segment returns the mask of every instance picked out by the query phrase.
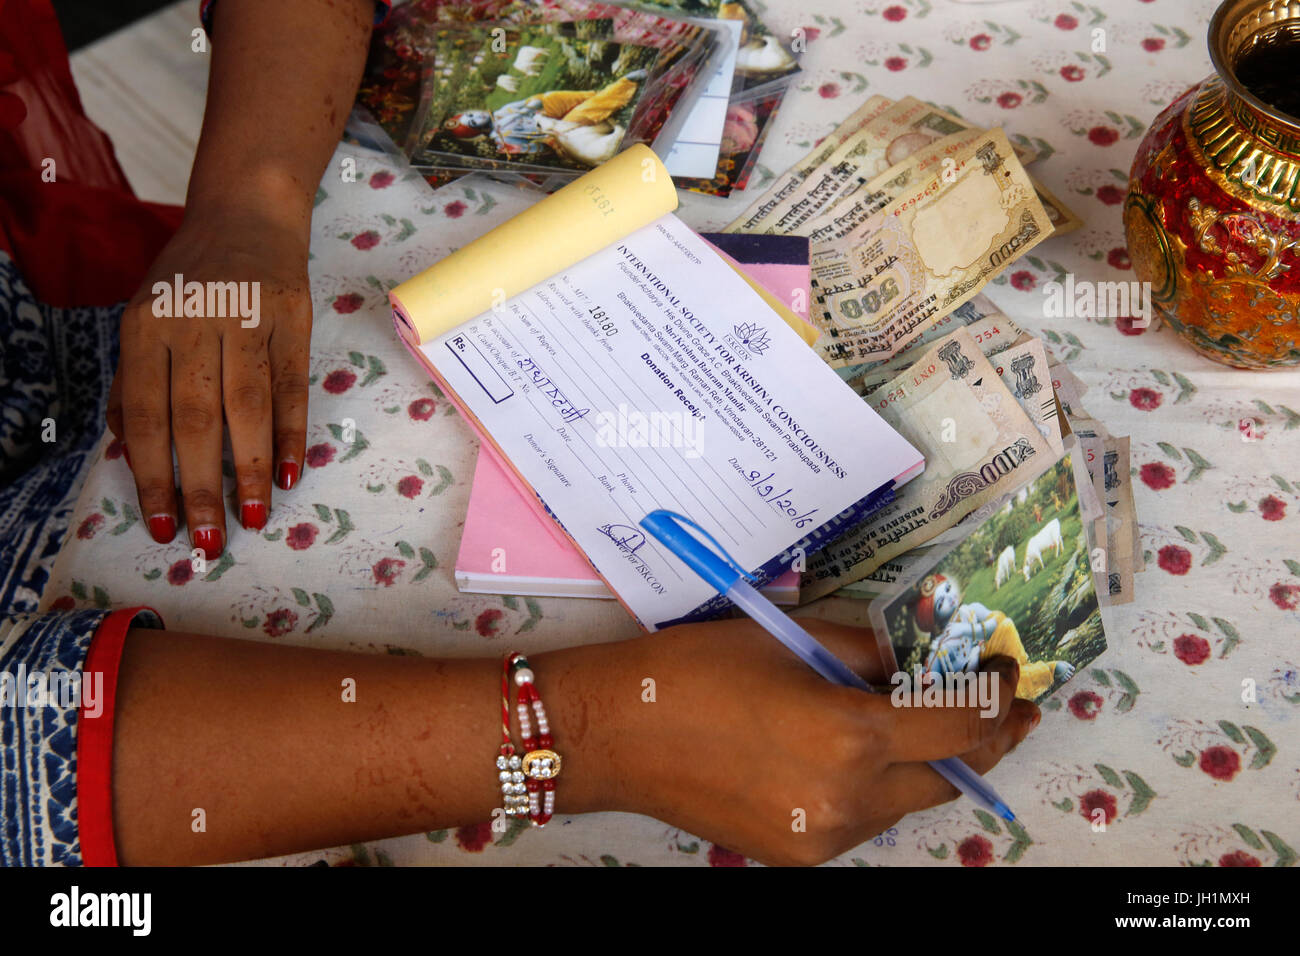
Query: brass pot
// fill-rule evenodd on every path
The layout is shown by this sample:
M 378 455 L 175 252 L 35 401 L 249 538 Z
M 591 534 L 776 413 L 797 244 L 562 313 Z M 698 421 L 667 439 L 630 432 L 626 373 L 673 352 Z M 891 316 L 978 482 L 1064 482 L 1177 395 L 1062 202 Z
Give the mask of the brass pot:
M 1300 31 L 1300 0 L 1225 0 L 1210 23 L 1209 46 L 1216 73 L 1181 96 L 1157 118 L 1140 146 L 1132 169 L 1124 216 L 1128 249 L 1138 280 L 1151 283 L 1152 299 L 1173 328 L 1196 350 L 1219 362 L 1242 368 L 1279 368 L 1300 365 L 1300 120 L 1253 96 L 1239 81 L 1234 71 L 1243 53 L 1263 35 L 1279 31 Z

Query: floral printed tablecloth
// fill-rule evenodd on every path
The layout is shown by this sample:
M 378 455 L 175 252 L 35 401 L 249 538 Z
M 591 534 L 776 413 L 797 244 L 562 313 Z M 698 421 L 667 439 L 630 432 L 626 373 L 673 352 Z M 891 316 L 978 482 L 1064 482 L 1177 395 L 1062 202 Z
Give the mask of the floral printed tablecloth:
M 1216 0 L 1023 0 L 978 4 L 941 0 L 814 0 L 806 5 L 769 3 L 763 15 L 776 31 L 805 30 L 804 69 L 777 120 L 749 190 L 726 201 L 685 195 L 682 216 L 698 229 L 721 226 L 869 94 L 915 95 L 985 125 L 1002 124 L 1043 151 L 1035 173 L 1086 220 L 1083 230 L 1045 244 L 1010 269 L 990 294 L 1018 322 L 1042 335 L 1090 388 L 1083 404 L 1115 434 L 1130 434 L 1145 566 L 1134 603 L 1105 612 L 1110 650 L 1050 703 L 1041 726 L 990 778 L 1019 813 L 1022 826 L 1011 830 L 960 801 L 913 816 L 837 861 L 843 864 L 1015 865 L 1066 864 L 1290 865 L 1300 847 L 1300 545 L 1300 373 L 1244 373 L 1210 364 L 1164 331 L 1095 320 L 1043 320 L 1043 284 L 1064 274 L 1109 281 L 1131 278 L 1120 212 L 1133 153 L 1149 121 L 1178 94 L 1210 72 L 1204 36 Z M 141 527 L 130 476 L 117 445 L 107 441 L 90 477 L 45 604 L 154 605 L 174 627 L 250 639 L 420 655 L 493 655 L 631 636 L 634 625 L 613 602 L 461 595 L 452 573 L 477 450 L 470 430 L 397 344 L 385 291 L 527 204 L 531 197 L 510 187 L 460 182 L 435 193 L 382 158 L 342 147 L 317 196 L 311 266 L 316 313 L 308 468 L 294 493 L 276 495 L 269 525 L 256 537 L 232 521 L 228 554 L 200 575 L 192 573 L 184 541 L 155 545 Z M 614 814 L 562 819 L 547 830 L 492 834 L 487 824 L 302 855 L 286 862 L 550 864 L 743 864 L 739 856 L 648 818 Z M 355 156 L 358 182 L 342 182 L 339 160 Z M 1091 825 L 1099 808 L 1108 823 L 1103 832 Z

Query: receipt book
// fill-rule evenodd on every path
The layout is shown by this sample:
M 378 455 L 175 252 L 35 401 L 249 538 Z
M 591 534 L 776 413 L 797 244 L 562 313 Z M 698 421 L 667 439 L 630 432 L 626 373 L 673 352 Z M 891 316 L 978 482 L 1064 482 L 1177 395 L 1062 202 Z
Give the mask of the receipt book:
M 635 146 L 392 290 L 391 298 L 398 335 L 508 467 L 520 490 L 535 497 L 631 614 L 649 631 L 719 611 L 721 602 L 710 586 L 639 528 L 648 512 L 664 507 L 688 516 L 710 532 L 735 559 L 764 584 L 858 522 L 924 468 L 923 456 L 869 408 L 810 347 L 817 333 L 675 217 L 676 195 L 668 172 L 648 148 Z M 508 567 L 512 542 L 502 539 L 500 559 Z

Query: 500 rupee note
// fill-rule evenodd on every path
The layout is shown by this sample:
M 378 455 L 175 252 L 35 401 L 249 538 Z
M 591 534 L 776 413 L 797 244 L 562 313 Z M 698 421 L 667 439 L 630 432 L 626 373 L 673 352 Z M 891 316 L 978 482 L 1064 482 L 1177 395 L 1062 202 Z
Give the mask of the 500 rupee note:
M 933 141 L 961 132 L 967 126 L 915 98 L 906 97 L 869 122 L 839 145 L 832 154 L 808 174 L 799 186 L 770 211 L 758 227 L 741 230 L 783 234 L 799 233 L 802 227 L 845 197 Z
M 980 129 L 968 129 L 931 143 L 870 181 L 859 178 L 852 184 L 836 191 L 829 201 L 821 205 L 820 212 L 788 225 L 784 231 L 807 235 L 812 242 L 840 239 L 905 192 L 916 182 L 938 171 L 951 170 L 955 161 L 953 157 L 988 131 Z M 1054 238 L 1075 231 L 1083 225 L 1082 219 L 1031 175 L 1029 180 L 1053 227 L 1050 238 Z
M 971 141 L 987 131 L 912 97 L 906 97 L 869 122 L 847 139 L 816 168 L 807 172 L 800 185 L 781 197 L 759 225 L 746 224 L 738 231 L 755 231 L 780 234 L 808 234 L 818 239 L 842 237 L 853 226 L 909 188 L 911 181 L 927 176 L 935 165 L 942 165 Z M 1032 183 L 1052 221 L 1066 232 L 1082 223 L 1066 206 L 1030 177 Z M 1010 146 L 1023 164 L 1034 156 L 1014 145 Z M 838 221 L 829 226 L 823 221 L 828 216 Z
M 809 154 L 776 179 L 772 186 L 735 220 L 724 228 L 723 232 L 746 232 L 761 231 L 764 222 L 776 208 L 795 193 L 811 172 L 823 164 L 844 141 L 894 105 L 894 101 L 882 96 L 873 96 L 822 140 Z
M 973 297 L 1005 267 L 1041 242 L 1050 232 L 1050 222 L 1002 131 L 992 130 L 971 146 L 951 168 L 922 182 L 840 240 L 815 245 L 812 254 L 812 289 L 816 302 L 811 315 L 823 334 L 816 347 L 832 367 L 889 359 L 930 325 Z
M 1040 182 L 1036 178 L 1033 182 L 1039 200 L 1047 211 L 1053 226 L 1052 236 L 1056 237 L 1070 233 L 1082 227 L 1084 221 Z
M 859 180 L 861 186 L 846 191 L 814 217 L 803 224 L 801 230 L 813 243 L 843 238 L 873 215 L 909 189 L 918 181 L 944 168 L 943 163 L 958 155 L 983 135 L 983 130 L 970 129 L 959 132 L 930 143 L 870 181 Z

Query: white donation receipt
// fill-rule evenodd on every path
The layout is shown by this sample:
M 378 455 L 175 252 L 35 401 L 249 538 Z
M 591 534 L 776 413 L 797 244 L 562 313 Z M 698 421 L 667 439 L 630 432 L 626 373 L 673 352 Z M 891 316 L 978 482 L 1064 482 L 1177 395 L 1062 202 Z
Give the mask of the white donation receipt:
M 670 214 L 420 348 L 637 619 L 649 629 L 681 618 L 714 596 L 715 591 L 638 526 L 642 517 L 659 507 L 682 513 L 704 527 L 746 569 L 756 570 L 848 507 L 919 470 L 923 457 L 869 408 L 701 238 Z

